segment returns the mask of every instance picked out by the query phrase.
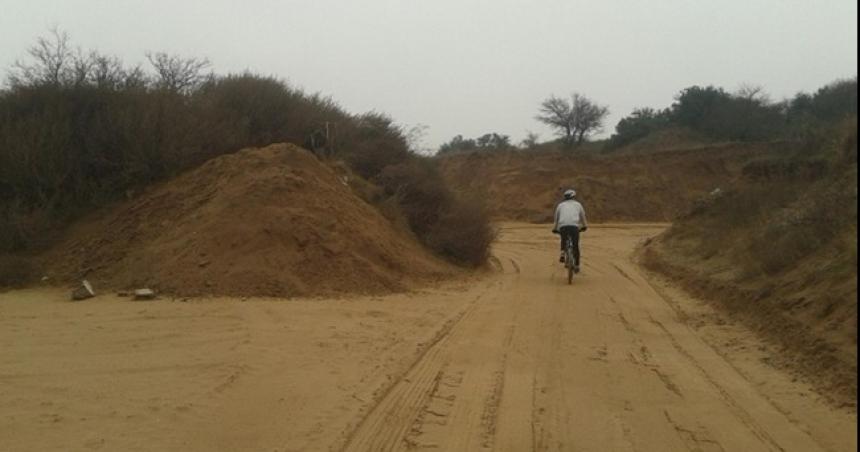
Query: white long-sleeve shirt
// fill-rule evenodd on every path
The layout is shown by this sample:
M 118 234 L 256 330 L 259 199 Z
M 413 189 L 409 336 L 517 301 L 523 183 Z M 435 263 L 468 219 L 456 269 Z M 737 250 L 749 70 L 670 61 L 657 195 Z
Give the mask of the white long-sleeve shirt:
M 555 212 L 555 219 L 554 230 L 558 230 L 561 226 L 576 226 L 580 228 L 587 226 L 587 222 L 584 208 L 578 201 L 571 199 L 559 203 Z

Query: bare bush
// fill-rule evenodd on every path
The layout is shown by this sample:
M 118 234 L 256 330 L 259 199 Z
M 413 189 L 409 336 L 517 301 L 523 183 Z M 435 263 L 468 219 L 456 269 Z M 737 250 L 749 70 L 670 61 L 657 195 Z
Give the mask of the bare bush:
M 38 37 L 35 44 L 29 48 L 27 52 L 30 57 L 30 61 L 16 61 L 13 66 L 8 76 L 8 80 L 11 86 L 24 86 L 53 85 L 58 86 L 67 82 L 72 68 L 73 53 L 70 46 L 68 33 L 62 31 L 55 27 L 49 31 L 49 36 L 43 37 Z
M 474 266 L 483 264 L 489 256 L 490 246 L 495 237 L 493 226 L 485 203 L 477 198 L 464 199 L 457 197 L 449 190 L 437 168 L 434 160 L 423 158 L 413 158 L 406 162 L 385 168 L 377 179 L 388 195 L 398 200 L 399 207 L 410 227 L 423 242 L 433 250 L 459 264 Z
M 200 85 L 206 78 L 204 71 L 211 65 L 208 59 L 188 58 L 184 58 L 177 55 L 171 55 L 163 52 L 147 53 L 147 58 L 157 74 L 156 86 L 162 89 L 186 94 L 190 92 Z
M 346 152 L 346 159 L 357 173 L 366 178 L 373 178 L 382 172 L 386 167 L 406 161 L 410 156 L 408 143 L 402 131 L 391 118 L 383 114 L 372 112 L 356 117 L 357 121 L 342 128 L 343 138 L 352 144 Z
M 375 179 L 383 189 L 386 195 L 398 199 L 398 203 L 411 228 L 420 237 L 426 236 L 435 223 L 439 220 L 442 212 L 452 201 L 452 196 L 432 160 L 422 158 L 386 167 Z
M 469 199 L 453 199 L 443 210 L 436 223 L 433 224 L 427 234 L 426 241 L 431 248 L 458 263 L 473 266 L 478 266 L 486 262 L 490 255 L 490 247 L 497 234 L 493 226 L 485 203 L 475 198 Z

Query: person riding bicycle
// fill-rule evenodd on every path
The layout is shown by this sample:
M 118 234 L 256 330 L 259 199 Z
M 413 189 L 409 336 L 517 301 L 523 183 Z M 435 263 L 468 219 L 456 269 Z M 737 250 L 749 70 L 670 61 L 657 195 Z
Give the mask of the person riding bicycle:
M 580 250 L 579 246 L 580 232 L 587 230 L 587 222 L 584 208 L 581 203 L 576 200 L 576 191 L 573 189 L 568 189 L 563 193 L 564 201 L 558 204 L 555 211 L 553 233 L 558 233 L 561 237 L 561 251 L 560 262 L 564 263 L 565 257 L 565 242 L 569 236 L 573 242 L 574 271 L 578 273 L 580 262 Z

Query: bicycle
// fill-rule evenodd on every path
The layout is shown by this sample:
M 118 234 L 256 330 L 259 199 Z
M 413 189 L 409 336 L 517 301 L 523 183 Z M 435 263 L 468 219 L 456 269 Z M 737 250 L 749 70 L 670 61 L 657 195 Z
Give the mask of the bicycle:
M 577 265 L 576 247 L 572 235 L 568 235 L 565 241 L 564 252 L 564 264 L 567 271 L 567 281 L 569 285 L 572 284 L 574 274 L 579 273 L 579 266 Z M 578 230 L 580 233 L 585 231 L 588 227 L 584 227 Z M 560 234 L 559 230 L 554 230 L 553 233 Z
M 569 285 L 572 284 L 573 275 L 576 273 L 574 262 L 574 251 L 573 239 L 570 237 L 568 237 L 565 244 L 565 267 L 567 270 L 567 281 Z

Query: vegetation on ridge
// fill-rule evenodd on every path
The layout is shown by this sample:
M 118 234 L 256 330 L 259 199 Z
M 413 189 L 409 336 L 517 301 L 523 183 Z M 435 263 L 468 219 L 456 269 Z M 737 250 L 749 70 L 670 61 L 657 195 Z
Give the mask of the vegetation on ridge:
M 857 119 L 852 117 L 821 129 L 815 140 L 782 155 L 748 162 L 737 182 L 700 200 L 661 237 L 645 247 L 643 255 L 645 265 L 682 283 L 687 289 L 724 307 L 776 342 L 788 352 L 787 364 L 813 377 L 811 383 L 838 398 L 856 400 L 857 286 Z
M 443 184 L 431 162 L 412 153 L 406 134 L 390 116 L 376 112 L 352 115 L 330 98 L 301 91 L 276 78 L 250 73 L 223 75 L 208 73 L 208 61 L 159 53 L 147 55 L 153 70 L 127 65 L 116 57 L 73 49 L 66 34 L 55 30 L 49 37 L 39 39 L 29 51 L 29 59 L 14 65 L 0 94 L 0 253 L 32 252 L 48 246 L 53 233 L 86 212 L 123 197 L 129 197 L 150 184 L 188 170 L 212 158 L 247 147 L 267 145 L 274 142 L 293 142 L 330 158 L 344 160 L 359 176 L 382 185 L 381 197 L 368 200 L 377 204 L 403 201 L 402 211 L 418 238 L 439 253 L 459 263 L 478 265 L 485 260 L 492 229 L 481 207 L 470 200 L 466 205 Z M 471 243 L 484 249 L 463 249 L 453 242 L 463 234 L 475 234 Z M 419 184 L 388 176 L 395 171 L 409 171 L 423 181 Z M 413 197 L 434 202 L 408 204 Z

